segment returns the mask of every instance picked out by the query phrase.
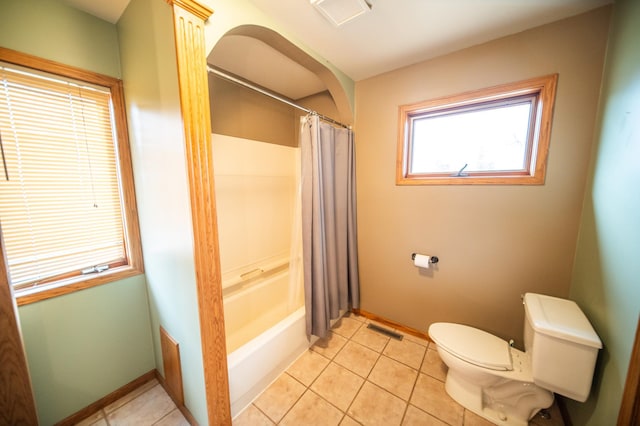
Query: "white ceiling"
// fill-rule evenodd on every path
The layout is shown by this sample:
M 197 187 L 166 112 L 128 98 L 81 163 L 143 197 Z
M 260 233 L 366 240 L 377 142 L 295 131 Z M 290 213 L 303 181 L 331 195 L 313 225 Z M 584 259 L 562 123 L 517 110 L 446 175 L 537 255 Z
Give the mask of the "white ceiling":
M 294 100 L 300 99 L 326 90 L 326 87 L 317 75 L 291 59 L 275 50 L 264 42 L 250 37 L 238 35 L 226 35 L 216 45 L 208 58 L 208 63 L 216 67 L 280 94 Z
M 368 0 L 372 7 L 370 11 L 338 27 L 329 22 L 306 0 L 248 0 L 280 26 L 287 36 L 296 38 L 353 79 L 357 81 L 405 66 L 584 12 L 612 2 L 612 0 Z M 240 37 L 232 37 L 217 43 L 224 55 L 213 54 L 214 64 L 293 99 L 321 91 L 301 67 L 273 50 L 275 56 L 265 60 L 270 48 L 262 42 Z M 117 21 L 130 0 L 62 0 L 73 6 L 113 23 Z M 298 87 L 293 87 L 293 82 L 299 82 Z
M 116 23 L 128 5 L 131 0 L 64 0 L 62 1 L 78 9 L 100 18 L 111 23 Z
M 581 13 L 611 2 L 611 0 L 368 0 L 372 10 L 339 27 L 330 24 L 307 0 L 248 0 L 285 29 L 356 81 L 431 58 Z

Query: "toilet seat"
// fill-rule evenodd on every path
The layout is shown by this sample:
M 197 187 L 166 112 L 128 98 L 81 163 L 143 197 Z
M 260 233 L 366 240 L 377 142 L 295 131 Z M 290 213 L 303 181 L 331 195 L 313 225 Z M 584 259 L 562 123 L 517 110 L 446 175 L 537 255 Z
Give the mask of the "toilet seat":
M 462 360 L 480 367 L 492 370 L 501 371 L 510 371 L 513 369 L 509 343 L 493 335 L 478 329 L 461 324 L 447 323 L 434 323 L 429 328 L 429 335 L 436 344 L 454 356 Z

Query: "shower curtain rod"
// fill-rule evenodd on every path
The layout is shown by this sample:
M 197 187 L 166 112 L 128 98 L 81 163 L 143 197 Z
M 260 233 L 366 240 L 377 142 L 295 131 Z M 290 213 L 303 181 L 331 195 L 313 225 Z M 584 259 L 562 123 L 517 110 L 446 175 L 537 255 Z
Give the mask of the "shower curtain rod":
M 344 128 L 351 129 L 352 126 L 346 125 L 331 118 L 318 113 L 310 109 L 301 106 L 289 100 L 242 80 L 232 76 L 218 69 L 207 66 L 207 71 L 222 78 L 260 93 L 271 98 L 289 105 L 310 114 L 318 116 L 321 119 L 330 123 L 340 126 Z

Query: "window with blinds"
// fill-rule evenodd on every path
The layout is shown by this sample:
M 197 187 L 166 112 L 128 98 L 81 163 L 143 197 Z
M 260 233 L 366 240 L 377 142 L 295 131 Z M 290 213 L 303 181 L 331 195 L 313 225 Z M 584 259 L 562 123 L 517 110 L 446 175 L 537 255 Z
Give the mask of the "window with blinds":
M 112 88 L 0 62 L 0 133 L 4 166 L 4 175 L 0 187 L 0 222 L 11 283 L 17 291 L 43 285 L 75 283 L 131 264 L 131 229 L 127 227 L 126 204 L 123 188 Z M 126 168 L 130 174 L 130 163 Z

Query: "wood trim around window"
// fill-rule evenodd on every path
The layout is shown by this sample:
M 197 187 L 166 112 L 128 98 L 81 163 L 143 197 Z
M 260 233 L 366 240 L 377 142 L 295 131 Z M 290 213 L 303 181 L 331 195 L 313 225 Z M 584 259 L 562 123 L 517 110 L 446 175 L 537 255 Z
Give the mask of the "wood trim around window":
M 110 88 L 117 132 L 117 151 L 120 173 L 122 210 L 125 218 L 124 227 L 128 265 L 118 267 L 90 276 L 83 276 L 71 278 L 54 284 L 38 286 L 16 291 L 16 301 L 19 306 L 59 296 L 80 290 L 142 274 L 144 270 L 136 201 L 124 98 L 123 85 L 121 80 L 111 77 L 9 49 L 0 47 L 0 60 L 5 62 L 102 86 Z
M 548 154 L 554 105 L 558 74 L 546 76 L 492 87 L 401 106 L 399 106 L 397 144 L 396 169 L 396 185 L 462 185 L 485 184 L 543 184 L 545 179 L 547 159 Z M 529 173 L 495 173 L 485 172 L 472 174 L 468 176 L 457 176 L 427 175 L 409 176 L 408 171 L 409 152 L 408 128 L 407 124 L 411 116 L 422 113 L 449 108 L 454 108 L 511 98 L 528 94 L 538 94 L 536 117 L 536 127 L 534 131 L 533 148 L 531 160 L 535 165 Z

